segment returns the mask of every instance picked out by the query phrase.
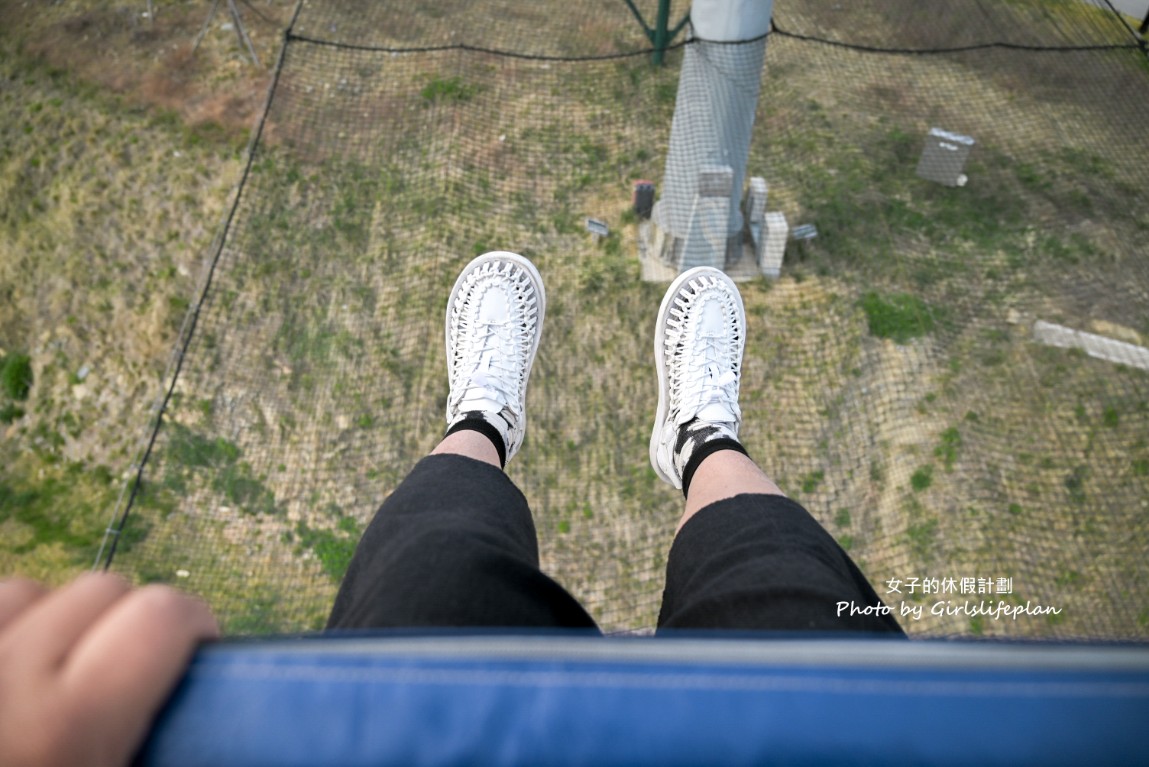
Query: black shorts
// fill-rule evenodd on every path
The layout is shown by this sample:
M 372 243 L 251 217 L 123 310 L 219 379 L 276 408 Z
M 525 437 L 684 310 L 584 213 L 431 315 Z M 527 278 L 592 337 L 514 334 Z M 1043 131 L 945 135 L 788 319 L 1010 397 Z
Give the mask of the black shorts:
M 482 462 L 452 454 L 425 457 L 383 504 L 362 537 L 341 586 L 328 622 L 328 629 L 436 627 L 598 628 L 588 613 L 565 589 L 540 571 L 536 530 L 526 498 L 503 472 Z M 747 494 L 714 503 L 697 512 L 678 532 L 668 558 L 666 583 L 658 624 L 658 629 L 700 629 L 903 632 L 892 615 L 839 615 L 838 602 L 877 606 L 881 600 L 843 549 L 800 504 L 780 496 Z

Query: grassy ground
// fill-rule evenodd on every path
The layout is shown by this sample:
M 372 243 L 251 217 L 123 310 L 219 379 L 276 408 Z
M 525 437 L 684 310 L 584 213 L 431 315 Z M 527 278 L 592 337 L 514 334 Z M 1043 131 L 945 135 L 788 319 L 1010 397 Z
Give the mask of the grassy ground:
M 138 446 L 175 339 L 193 295 L 202 260 L 241 168 L 245 125 L 254 108 L 180 113 L 208 86 L 228 91 L 219 81 L 216 58 L 226 49 L 213 35 L 196 58 L 165 57 L 162 52 L 190 41 L 170 18 L 154 30 L 120 9 L 44 7 L 32 14 L 20 3 L 3 3 L 0 37 L 0 101 L 8 117 L 0 125 L 0 357 L 10 360 L 24 355 L 30 362 L 30 384 L 21 398 L 6 397 L 0 409 L 0 527 L 0 572 L 22 572 L 60 583 L 91 564 Z M 244 87 L 256 87 L 264 75 L 254 70 Z
M 632 180 L 660 177 L 666 131 L 674 105 L 678 58 L 656 72 L 642 58 L 576 66 L 453 53 L 395 56 L 293 45 L 271 114 L 144 485 L 117 564 L 139 581 L 173 581 L 205 595 L 235 633 L 318 627 L 357 537 L 379 501 L 438 434 L 445 399 L 441 319 L 451 281 L 471 255 L 501 247 L 529 254 L 545 275 L 549 297 L 545 340 L 531 385 L 529 443 L 510 471 L 535 508 L 543 564 L 611 629 L 652 625 L 679 498 L 655 479 L 645 455 L 655 394 L 650 358 L 652 312 L 665 286 L 640 283 L 628 200 Z M 1149 385 L 1145 374 L 1030 343 L 1028 325 L 1039 317 L 1141 343 L 1148 335 L 1143 262 L 1135 250 L 1149 228 L 1124 126 L 1107 117 L 1094 89 L 1017 88 L 1019 59 L 949 57 L 890 68 L 889 61 L 774 39 L 750 166 L 770 179 L 771 208 L 819 227 L 819 238 L 789 252 L 783 279 L 743 285 L 751 330 L 743 386 L 746 443 L 753 455 L 838 538 L 884 595 L 888 579 L 1013 577 L 1013 599 L 1061 606 L 1063 615 L 1012 624 L 949 616 L 908 623 L 918 633 L 1144 636 L 1149 627 L 1140 551 L 1149 486 Z M 5 102 L 26 113 L 24 124 L 4 125 L 5 219 L 0 342 L 7 354 L 28 353 L 34 378 L 26 399 L 11 397 L 3 476 L 3 569 L 63 579 L 88 559 L 147 417 L 138 403 L 151 401 L 221 208 L 241 166 L 236 132 L 225 108 L 208 124 L 149 95 L 145 83 L 175 81 L 172 59 L 158 54 L 197 29 L 187 8 L 163 32 L 127 35 L 107 11 L 89 24 L 48 17 L 21 51 L 7 39 Z M 935 123 L 978 137 L 965 190 L 943 189 L 913 177 L 921 136 Z M 32 63 L 62 46 L 45 42 L 98 29 L 139 55 L 118 95 L 83 62 Z M 179 103 L 195 103 L 211 83 L 258 86 L 264 70 L 241 63 L 233 37 L 215 35 Z M 622 44 L 595 24 L 570 26 L 562 44 L 588 50 Z M 609 221 L 613 234 L 597 242 L 582 231 L 586 215 Z M 1067 76 L 1089 80 L 1091 58 L 1057 62 Z M 340 18 L 315 15 L 307 23 L 355 37 Z M 451 26 L 447 20 L 413 9 L 430 36 Z M 1017 3 L 1023 18 L 1046 4 Z

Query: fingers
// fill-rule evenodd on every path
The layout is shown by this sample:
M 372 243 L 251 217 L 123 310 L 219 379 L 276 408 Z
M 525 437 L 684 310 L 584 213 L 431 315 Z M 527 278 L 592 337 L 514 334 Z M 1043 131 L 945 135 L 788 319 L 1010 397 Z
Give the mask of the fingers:
M 105 720 L 102 725 L 111 742 L 126 744 L 125 760 L 142 740 L 149 724 L 181 676 L 198 642 L 219 636 L 218 627 L 208 608 L 198 600 L 164 586 L 149 586 L 134 592 L 117 602 L 91 629 L 74 648 L 64 670 L 64 682 L 75 701 L 81 705 L 90 702 L 94 711 L 102 709 Z
M 37 601 L 47 593 L 48 589 L 33 581 L 19 578 L 0 580 L 0 631 L 17 616 Z
M 20 614 L 13 617 L 9 632 L 11 645 L 7 649 L 20 655 L 24 660 L 24 668 L 33 673 L 60 665 L 80 636 L 84 634 L 100 615 L 129 591 L 129 584 L 120 577 L 101 573 L 87 573 L 49 596 L 43 596 Z
M 105 574 L 86 574 L 53 594 L 29 581 L 0 581 L 0 763 L 126 765 L 144 737 L 156 713 L 180 677 L 198 641 L 219 635 L 215 620 L 203 603 L 167 587 L 152 586 L 132 591 L 123 579 Z

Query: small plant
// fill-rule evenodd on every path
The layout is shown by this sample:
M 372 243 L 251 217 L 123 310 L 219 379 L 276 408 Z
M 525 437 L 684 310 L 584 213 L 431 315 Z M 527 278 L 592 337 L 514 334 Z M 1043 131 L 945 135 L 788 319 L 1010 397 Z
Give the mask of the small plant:
M 911 486 L 917 492 L 921 492 L 929 488 L 932 484 L 933 467 L 931 464 L 927 464 L 915 471 L 911 477 Z
M 476 86 L 466 84 L 458 76 L 444 79 L 435 77 L 421 90 L 421 95 L 427 102 L 444 101 L 449 101 L 461 103 L 469 101 L 475 96 L 478 90 Z
M 958 451 L 962 443 L 960 432 L 956 427 L 952 427 L 941 433 L 941 442 L 934 452 L 937 457 L 942 460 L 944 468 L 947 472 L 951 472 L 957 457 Z
M 0 408 L 0 423 L 5 424 L 9 424 L 21 418 L 25 415 L 25 411 L 20 407 L 12 403 L 8 403 Z
M 938 523 L 937 518 L 930 518 L 908 526 L 906 533 L 909 545 L 913 554 L 918 561 L 926 561 L 930 559 L 936 542 Z
M 1084 488 L 1085 479 L 1088 474 L 1088 467 L 1084 465 L 1079 465 L 1064 479 L 1064 485 L 1069 492 L 1072 500 L 1079 505 L 1084 504 L 1086 496 Z
M 804 477 L 802 481 L 801 488 L 803 493 L 808 494 L 814 492 L 820 484 L 824 478 L 824 472 L 821 470 L 817 470 Z
M 1106 407 L 1103 413 L 1103 422 L 1106 427 L 1111 428 L 1116 428 L 1120 422 L 1120 416 L 1118 411 L 1115 407 L 1109 406 L 1111 407 Z
M 295 531 L 301 546 L 311 549 L 319 560 L 324 572 L 336 583 L 341 581 L 350 563 L 362 532 L 353 517 L 343 516 L 338 521 L 336 530 L 320 529 L 312 528 L 302 521 L 297 524 Z
M 908 294 L 895 294 L 885 297 L 871 292 L 864 295 L 861 300 L 861 306 L 867 317 L 870 333 L 878 338 L 889 338 L 902 345 L 914 338 L 926 335 L 934 329 L 934 318 L 930 307 L 916 297 Z
M 848 527 L 851 523 L 851 515 L 849 509 L 843 508 L 836 513 L 834 520 L 837 527 Z
M 0 362 L 0 388 L 7 397 L 13 400 L 22 401 L 27 399 L 34 378 L 31 363 L 31 359 L 28 355 L 20 353 L 14 353 L 5 357 Z

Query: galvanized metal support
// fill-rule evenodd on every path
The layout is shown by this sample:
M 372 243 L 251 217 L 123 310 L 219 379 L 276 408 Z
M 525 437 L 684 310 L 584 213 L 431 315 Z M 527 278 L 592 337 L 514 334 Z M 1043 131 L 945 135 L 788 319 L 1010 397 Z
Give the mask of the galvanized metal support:
M 641 25 L 644 32 L 654 48 L 652 55 L 652 63 L 659 66 L 664 62 L 665 52 L 690 19 L 689 11 L 685 14 L 673 28 L 669 28 L 670 10 L 670 0 L 659 0 L 659 4 L 655 23 L 653 27 L 649 25 L 632 0 L 623 0 Z

